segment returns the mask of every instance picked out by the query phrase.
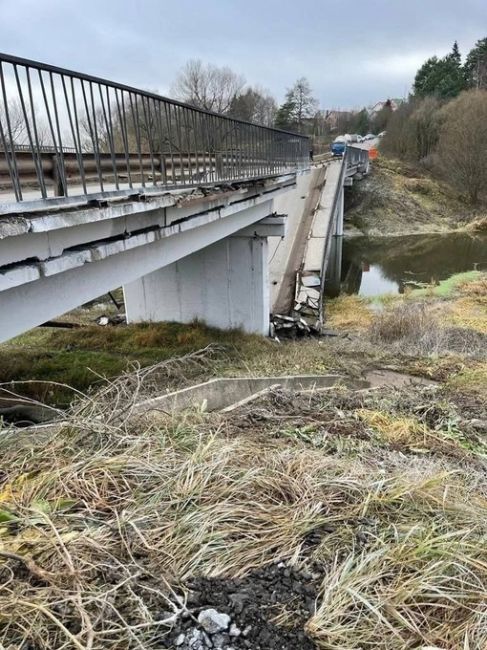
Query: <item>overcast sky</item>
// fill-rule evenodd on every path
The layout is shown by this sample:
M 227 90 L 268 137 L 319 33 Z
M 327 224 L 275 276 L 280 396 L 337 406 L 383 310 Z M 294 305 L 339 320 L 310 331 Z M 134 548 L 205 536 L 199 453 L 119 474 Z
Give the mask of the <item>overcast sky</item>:
M 227 65 L 245 76 L 248 82 L 268 89 L 281 101 L 286 89 L 300 76 L 308 77 L 322 108 L 359 107 L 389 97 L 401 97 L 407 94 L 418 66 L 429 56 L 446 54 L 456 38 L 464 55 L 479 38 L 487 37 L 487 0 L 170 0 L 0 0 L 0 47 L 4 52 L 49 63 L 122 82 L 168 95 L 177 70 L 191 57 L 219 65 Z

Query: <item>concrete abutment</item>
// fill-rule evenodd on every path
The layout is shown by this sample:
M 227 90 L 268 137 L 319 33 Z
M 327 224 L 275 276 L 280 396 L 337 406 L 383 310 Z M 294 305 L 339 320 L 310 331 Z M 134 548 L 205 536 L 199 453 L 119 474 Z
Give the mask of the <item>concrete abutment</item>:
M 269 331 L 270 291 L 267 236 L 284 236 L 284 218 L 271 216 L 222 240 L 195 252 L 171 264 L 150 273 L 124 286 L 125 302 L 128 322 L 174 321 L 188 323 L 196 319 L 203 321 L 209 325 L 223 329 L 240 328 L 246 332 L 267 335 Z

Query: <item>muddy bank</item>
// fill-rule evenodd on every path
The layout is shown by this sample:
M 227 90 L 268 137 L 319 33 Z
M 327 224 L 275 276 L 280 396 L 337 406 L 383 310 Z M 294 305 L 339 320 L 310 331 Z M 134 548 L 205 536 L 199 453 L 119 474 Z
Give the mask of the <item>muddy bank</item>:
M 374 162 L 372 173 L 362 181 L 353 185 L 346 193 L 345 218 L 345 235 L 365 234 L 369 236 L 402 235 L 425 233 L 438 233 L 467 228 L 476 220 L 484 217 L 487 210 L 485 206 L 472 207 L 464 203 L 452 190 L 429 175 L 403 163 L 382 157 Z

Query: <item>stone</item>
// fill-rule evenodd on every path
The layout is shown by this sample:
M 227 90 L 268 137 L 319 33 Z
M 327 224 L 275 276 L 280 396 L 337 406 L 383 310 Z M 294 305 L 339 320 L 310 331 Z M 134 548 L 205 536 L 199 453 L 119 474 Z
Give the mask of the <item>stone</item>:
M 227 614 L 221 613 L 212 608 L 201 611 L 198 617 L 198 621 L 205 631 L 211 634 L 227 630 L 230 624 L 231 620 Z
M 212 636 L 212 640 L 213 646 L 216 649 L 221 650 L 225 649 L 226 650 L 229 639 L 228 634 L 217 633 Z
M 185 647 L 191 650 L 204 650 L 205 646 L 202 636 L 202 632 L 195 628 L 190 630 L 190 631 L 185 640 L 187 642 Z
M 175 641 L 175 645 L 179 647 L 179 646 L 183 645 L 184 642 L 186 637 L 185 638 L 185 634 L 181 633 L 176 639 Z
M 241 635 L 241 631 L 233 622 L 230 626 L 229 631 L 229 635 L 233 637 L 237 637 Z

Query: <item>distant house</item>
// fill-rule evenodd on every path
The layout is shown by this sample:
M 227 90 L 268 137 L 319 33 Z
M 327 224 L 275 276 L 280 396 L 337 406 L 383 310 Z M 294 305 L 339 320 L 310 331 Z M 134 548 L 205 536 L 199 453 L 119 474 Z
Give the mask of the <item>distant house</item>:
M 330 130 L 330 131 L 334 131 L 338 129 L 342 125 L 348 122 L 353 117 L 354 113 L 353 111 L 349 111 L 333 110 L 334 109 L 324 111 L 325 114 L 324 117 L 325 122 Z
M 367 109 L 369 116 L 373 117 L 383 109 L 389 104 L 392 111 L 396 111 L 399 106 L 403 101 L 400 99 L 388 99 L 383 101 L 379 101 L 375 104 Z

